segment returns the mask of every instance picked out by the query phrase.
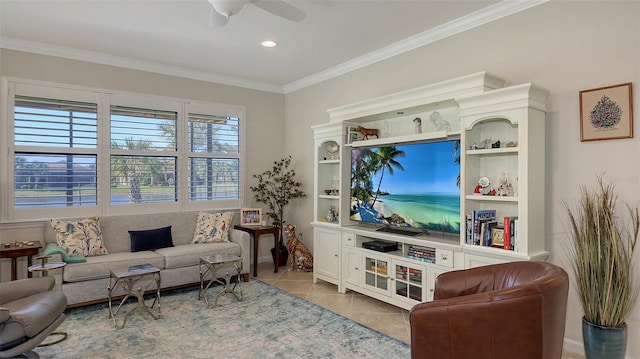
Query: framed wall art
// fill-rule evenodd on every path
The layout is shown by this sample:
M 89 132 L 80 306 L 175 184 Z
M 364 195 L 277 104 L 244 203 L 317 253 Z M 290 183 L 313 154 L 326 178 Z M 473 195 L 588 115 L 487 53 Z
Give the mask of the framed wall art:
M 633 138 L 632 83 L 625 83 L 623 84 L 615 85 L 580 91 L 580 118 L 581 142 L 588 141 L 629 138 Z
M 241 211 L 240 221 L 242 226 L 247 225 L 261 225 L 261 220 L 262 212 L 261 208 L 242 208 Z

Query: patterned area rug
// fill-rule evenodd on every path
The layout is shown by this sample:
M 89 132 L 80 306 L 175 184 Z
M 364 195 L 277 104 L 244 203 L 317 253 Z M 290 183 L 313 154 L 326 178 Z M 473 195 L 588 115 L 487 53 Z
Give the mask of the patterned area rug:
M 194 288 L 163 293 L 161 300 L 162 318 L 154 321 L 149 314 L 139 310 L 130 315 L 123 329 L 115 329 L 112 322 L 108 317 L 108 306 L 103 304 L 68 310 L 65 321 L 58 330 L 68 332 L 68 339 L 55 345 L 35 349 L 44 358 L 263 358 L 410 358 L 410 346 L 402 342 L 264 283 L 252 278 L 251 283 L 243 283 L 244 300 L 240 302 L 232 295 L 228 294 L 221 297 L 217 307 L 207 308 L 203 300 L 197 300 L 199 288 Z M 208 292 L 210 304 L 220 287 L 211 287 Z M 129 310 L 136 305 L 134 301 L 126 303 L 122 310 Z

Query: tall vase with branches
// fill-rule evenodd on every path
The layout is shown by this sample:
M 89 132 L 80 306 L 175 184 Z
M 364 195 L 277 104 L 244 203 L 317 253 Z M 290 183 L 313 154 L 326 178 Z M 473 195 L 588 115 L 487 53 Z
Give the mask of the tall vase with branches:
M 275 161 L 272 168 L 260 174 L 252 175 L 258 181 L 257 185 L 249 187 L 254 193 L 255 200 L 266 204 L 270 211 L 264 213 L 271 218 L 274 226 L 278 227 L 280 232 L 280 247 L 284 247 L 284 235 L 283 231 L 285 222 L 284 217 L 284 213 L 286 206 L 290 204 L 293 199 L 305 197 L 306 195 L 301 189 L 303 183 L 296 181 L 296 173 L 294 169 L 290 168 L 292 159 L 291 155 Z
M 617 197 L 614 192 L 614 186 L 604 182 L 603 174 L 598 177 L 598 185 L 595 189 L 581 188 L 581 196 L 575 207 L 563 202 L 570 223 L 570 239 L 569 254 L 573 271 L 576 278 L 576 288 L 584 312 L 583 330 L 586 358 L 623 358 L 626 350 L 626 322 L 637 300 L 640 288 L 638 280 L 634 275 L 633 258 L 637 243 L 640 226 L 640 219 L 638 207 L 633 207 L 623 201 L 627 211 L 616 212 Z M 611 339 L 589 342 L 591 335 L 590 323 L 599 328 L 612 328 L 624 335 L 624 339 L 617 340 Z M 618 342 L 618 348 L 605 348 L 600 345 Z M 600 346 L 592 349 L 593 344 Z

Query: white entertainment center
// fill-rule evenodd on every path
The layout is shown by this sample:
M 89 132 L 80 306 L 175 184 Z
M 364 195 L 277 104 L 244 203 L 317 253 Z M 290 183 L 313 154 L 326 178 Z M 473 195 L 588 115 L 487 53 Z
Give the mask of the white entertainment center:
M 352 290 L 406 309 L 424 301 L 432 300 L 435 279 L 439 274 L 452 270 L 517 260 L 545 260 L 548 254 L 545 250 L 544 194 L 545 190 L 545 114 L 548 91 L 531 83 L 504 87 L 504 79 L 482 72 L 329 110 L 330 123 L 313 127 L 315 152 L 314 210 L 313 227 L 314 268 L 313 281 L 323 280 L 335 284 L 341 293 Z M 377 226 L 351 220 L 351 149 L 421 143 L 448 139 L 459 140 L 460 170 L 460 211 L 459 234 L 430 232 L 412 236 L 377 231 Z M 489 209 L 496 211 L 498 221 L 508 216 L 518 219 L 517 246 L 512 250 L 469 242 L 467 235 L 467 214 Z M 501 195 L 476 194 L 479 179 L 484 177 L 494 185 L 505 175 L 511 179 L 512 191 Z M 347 130 L 358 126 L 378 130 L 379 138 L 351 141 Z M 375 241 L 397 244 L 397 249 L 385 252 L 364 248 L 363 243 Z M 429 254 L 429 261 L 407 257 L 416 247 Z M 424 119 L 420 128 L 412 121 L 416 118 Z

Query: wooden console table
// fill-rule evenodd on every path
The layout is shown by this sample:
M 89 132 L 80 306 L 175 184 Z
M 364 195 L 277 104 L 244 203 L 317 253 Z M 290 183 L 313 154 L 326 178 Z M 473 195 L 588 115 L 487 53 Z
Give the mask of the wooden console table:
M 17 280 L 17 258 L 27 256 L 28 267 L 32 266 L 32 256 L 37 255 L 39 251 L 42 247 L 39 242 L 35 242 L 30 245 L 28 245 L 20 241 L 18 244 L 14 244 L 9 247 L 5 247 L 5 244 L 2 244 L 0 248 L 0 258 L 11 258 L 11 280 Z M 30 278 L 33 276 L 29 270 L 27 276 Z M 17 245 L 21 243 L 21 247 Z
M 248 233 L 252 236 L 254 245 L 254 259 L 253 276 L 257 278 L 258 256 L 258 245 L 260 236 L 264 234 L 274 234 L 274 247 L 278 249 L 279 243 L 279 229 L 274 226 L 251 225 L 245 226 L 235 225 L 234 228 Z M 277 250 L 275 252 L 275 263 L 279 263 L 279 252 L 281 251 Z M 276 264 L 274 269 L 274 273 L 278 273 L 278 265 Z

